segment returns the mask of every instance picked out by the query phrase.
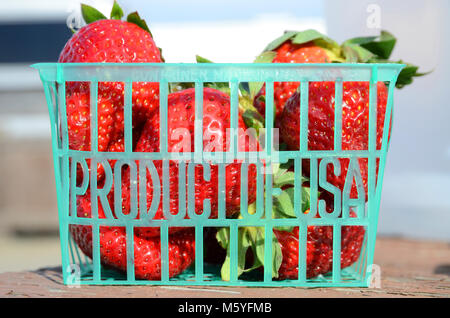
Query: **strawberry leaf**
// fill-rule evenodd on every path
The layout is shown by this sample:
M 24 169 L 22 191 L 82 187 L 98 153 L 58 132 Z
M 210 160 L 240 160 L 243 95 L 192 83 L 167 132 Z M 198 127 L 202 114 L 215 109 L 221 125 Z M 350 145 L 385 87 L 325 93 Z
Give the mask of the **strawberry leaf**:
M 426 72 L 424 73 L 418 72 L 419 67 L 402 61 L 402 60 L 397 61 L 393 61 L 378 59 L 374 59 L 370 61 L 373 63 L 393 63 L 404 64 L 406 65 L 400 72 L 395 85 L 397 87 L 396 88 L 400 89 L 407 85 L 411 84 L 413 81 L 414 77 L 418 77 L 426 75 L 432 72 L 433 71 Z
M 255 262 L 250 270 L 257 268 L 264 265 L 265 257 L 265 232 L 263 227 L 255 227 L 248 230 L 249 239 L 255 257 Z M 282 262 L 282 256 L 281 247 L 276 236 L 272 234 L 272 277 L 278 277 L 278 272 Z
M 247 232 L 248 232 L 246 228 L 240 228 L 238 231 L 238 277 L 245 271 L 249 271 L 245 269 L 246 261 L 246 256 L 248 248 L 251 247 L 251 242 L 248 238 Z M 253 265 L 249 270 L 253 269 Z
M 292 171 L 287 171 L 287 169 L 279 169 L 277 173 L 274 176 L 274 186 L 275 186 L 280 188 L 287 185 L 293 185 L 295 180 L 295 173 Z
M 293 218 L 297 216 L 295 216 L 294 199 L 294 188 L 288 188 L 281 192 L 278 196 L 274 196 L 274 200 L 273 218 Z
M 117 1 L 114 1 L 114 3 L 111 11 L 110 18 L 113 19 L 121 20 L 121 19 L 124 15 L 124 13 L 122 9 L 119 5 Z
M 274 40 L 268 44 L 264 51 L 272 51 L 279 47 L 280 45 L 294 37 L 298 32 L 299 31 L 285 31 L 285 33 L 280 37 Z
M 264 228 L 260 227 L 255 227 L 253 228 L 248 228 L 248 233 L 249 239 L 252 243 L 252 248 L 255 258 L 260 264 L 264 264 Z
M 224 281 L 230 281 L 230 264 L 229 247 L 227 250 L 227 255 L 222 265 L 221 270 L 221 279 Z
M 399 75 L 397 80 L 396 85 L 397 88 L 401 88 L 407 85 L 412 83 L 414 77 L 418 70 L 418 66 L 408 65 L 401 71 Z
M 360 46 L 364 48 L 383 59 L 389 59 L 392 52 L 396 43 L 396 38 L 390 33 L 386 31 L 382 31 L 378 39 L 373 41 L 370 41 L 366 43 L 361 43 Z
M 99 11 L 93 7 L 85 4 L 81 4 L 81 11 L 83 18 L 86 23 L 87 24 L 100 20 L 107 19 L 107 17 L 105 16 Z
M 278 276 L 278 272 L 280 268 L 282 261 L 283 257 L 282 255 L 281 246 L 277 239 L 276 235 L 272 235 L 272 277 L 277 278 Z
M 431 72 L 419 73 L 417 66 L 401 61 L 392 61 L 388 60 L 395 46 L 397 40 L 392 34 L 387 31 L 381 31 L 380 36 L 362 37 L 358 37 L 345 41 L 342 45 L 342 49 L 347 62 L 352 63 L 392 63 L 407 64 L 401 71 L 396 82 L 396 88 L 402 88 L 407 85 L 412 83 L 414 77 L 422 76 L 430 73 Z
M 244 272 L 254 269 L 253 266 L 248 269 L 245 268 L 246 262 L 246 256 L 248 248 L 251 246 L 251 242 L 248 239 L 247 232 L 247 228 L 240 228 L 238 231 L 238 250 L 237 257 L 238 255 L 237 264 L 237 275 L 238 277 Z M 227 244 L 227 254 L 224 262 L 221 269 L 221 278 L 225 281 L 229 281 L 230 279 L 231 258 L 230 253 L 230 246 L 231 245 Z M 224 232 L 228 232 L 228 243 L 229 241 L 229 228 Z
M 130 13 L 127 17 L 127 22 L 129 22 L 137 25 L 146 31 L 149 32 L 152 37 L 153 37 L 151 32 L 146 23 L 144 19 L 141 19 L 139 15 L 136 10 L 136 12 Z
M 302 190 L 302 210 L 305 214 L 306 211 L 310 209 L 310 197 L 311 199 L 310 188 L 308 187 L 303 187 Z M 319 192 L 318 193 L 319 195 Z
M 250 90 L 249 91 L 249 86 L 248 82 L 240 82 L 239 85 L 239 89 L 242 95 L 247 96 L 249 96 Z
M 165 63 L 165 58 L 163 56 L 162 52 L 162 48 L 158 47 L 160 53 L 160 57 L 163 63 L 164 61 Z
M 247 92 L 241 89 L 242 96 L 239 97 L 239 108 L 245 124 L 247 128 L 254 128 L 258 133 L 260 128 L 264 128 L 264 119 L 262 115 L 257 111 L 250 99 Z
M 275 58 L 277 53 L 272 51 L 265 51 L 258 56 L 257 56 L 253 63 L 272 63 L 273 59 Z M 249 88 L 250 96 L 251 100 L 253 100 L 257 93 L 260 91 L 264 84 L 263 82 L 249 82 Z
M 342 47 L 342 49 L 347 63 L 364 63 L 368 62 L 375 57 L 375 55 L 366 49 L 356 44 L 348 44 Z
M 230 232 L 229 228 L 222 228 L 218 230 L 216 234 L 216 238 L 219 244 L 223 248 L 227 250 L 227 254 L 221 268 L 221 276 L 222 280 L 227 281 L 231 280 L 230 279 L 230 248 L 229 244 L 230 240 Z
M 258 133 L 259 129 L 265 128 L 264 127 L 264 121 L 263 117 L 259 114 L 259 112 L 251 110 L 246 110 L 242 113 L 242 117 L 247 128 L 254 128 Z
M 228 83 L 224 82 L 204 82 L 204 86 L 207 87 L 222 91 L 228 95 L 230 95 L 230 88 Z
M 264 227 L 239 227 L 238 232 L 238 247 L 237 274 L 239 277 L 242 273 L 251 271 L 259 267 L 264 266 L 265 258 L 265 245 L 266 240 Z M 272 211 L 273 218 L 295 218 L 294 205 L 294 188 L 291 187 L 284 190 L 277 196 L 274 195 L 274 203 Z M 216 234 L 216 238 L 221 247 L 227 250 L 227 256 L 221 268 L 221 278 L 227 282 L 230 278 L 230 266 L 231 262 L 230 255 L 230 232 L 229 228 L 220 228 Z M 272 277 L 278 277 L 278 272 L 282 262 L 283 258 L 280 244 L 275 234 L 272 234 Z M 274 165 L 274 179 L 278 179 L 278 184 L 294 183 L 292 172 L 287 170 L 291 163 L 279 165 Z M 306 212 L 310 206 L 310 191 L 309 187 L 302 187 L 302 211 Z M 254 255 L 253 264 L 246 264 L 246 254 L 250 247 Z M 290 226 L 277 226 L 277 230 L 292 232 L 294 227 Z M 256 202 L 248 206 L 249 214 L 255 214 Z M 242 219 L 242 214 L 237 217 Z M 274 180 L 274 185 L 277 184 Z
M 196 59 L 197 63 L 214 63 L 210 60 L 205 58 L 198 55 L 196 55 Z
M 296 32 L 295 36 L 293 36 L 292 41 L 292 43 L 297 44 L 304 44 L 312 41 L 321 39 L 322 40 L 330 44 L 331 45 L 337 45 L 337 43 L 328 37 L 317 31 L 312 29 L 311 29 L 300 32 Z
M 229 241 L 229 229 L 227 228 L 221 228 L 217 231 L 216 236 L 216 238 L 219 244 L 222 248 L 226 249 Z
M 265 51 L 255 58 L 255 59 L 253 63 L 271 63 L 276 56 L 276 52 L 270 51 Z
M 289 185 L 294 186 L 295 179 L 295 175 L 294 171 L 289 170 L 293 165 L 293 161 L 287 161 L 286 163 L 280 164 L 273 164 L 273 186 L 276 187 L 280 188 Z M 302 183 L 308 180 L 305 177 L 301 176 L 301 181 Z
M 379 59 L 385 59 L 387 60 L 390 56 L 396 43 L 396 38 L 390 33 L 386 31 L 381 31 L 379 36 L 362 37 L 358 37 L 350 39 L 346 41 L 342 44 L 342 47 L 346 56 L 346 61 L 351 62 L 362 62 L 362 63 L 370 61 L 372 58 Z M 354 60 L 351 54 L 356 52 L 358 59 Z
M 294 202 L 295 191 L 293 187 L 283 190 L 278 196 L 274 196 L 274 200 L 273 218 L 294 218 L 296 217 L 295 213 Z M 310 188 L 306 187 L 302 187 L 301 195 L 302 207 L 303 212 L 309 210 L 310 206 Z
M 371 36 L 369 37 L 358 37 L 350 39 L 345 41 L 344 44 L 358 44 L 356 45 L 366 44 L 372 42 L 377 39 L 377 36 Z
M 207 87 L 219 90 L 229 95 L 230 94 L 230 90 L 229 83 L 225 82 L 204 82 L 204 86 Z M 198 55 L 196 55 L 196 59 L 197 63 L 215 63 L 210 60 L 205 58 Z
M 238 233 L 238 245 L 237 276 L 239 277 L 242 273 L 251 271 L 261 266 L 262 265 L 255 256 L 254 261 L 250 267 L 246 267 L 246 257 L 248 248 L 252 248 L 254 251 L 253 237 L 255 237 L 254 232 L 256 234 L 257 228 L 244 227 L 246 228 L 239 228 Z M 221 268 L 221 276 L 222 280 L 226 281 L 230 281 L 230 270 L 231 262 L 229 241 L 230 232 L 228 228 L 221 228 L 217 233 L 216 237 L 219 242 L 219 244 L 227 250 L 227 254 L 223 264 Z
M 431 73 L 431 71 L 423 73 L 419 73 L 418 71 L 418 67 L 411 64 L 401 62 L 400 60 L 398 63 L 406 64 L 406 67 L 402 69 L 402 70 L 399 75 L 396 84 L 396 88 L 402 88 L 407 85 L 412 83 L 414 77 L 418 77 L 426 75 L 430 73 Z

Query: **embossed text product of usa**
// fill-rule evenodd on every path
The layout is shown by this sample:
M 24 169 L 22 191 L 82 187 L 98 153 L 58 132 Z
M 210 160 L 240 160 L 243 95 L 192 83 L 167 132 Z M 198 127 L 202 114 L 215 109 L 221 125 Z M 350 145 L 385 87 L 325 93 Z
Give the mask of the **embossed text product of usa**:
M 43 63 L 32 66 L 38 69 L 43 83 L 50 116 L 53 155 L 58 207 L 64 284 L 145 285 L 285 286 L 367 286 L 371 283 L 380 198 L 387 151 L 389 144 L 388 133 L 393 111 L 393 94 L 396 80 L 403 66 L 398 64 L 181 64 L 160 63 L 155 64 L 75 63 Z M 117 213 L 115 217 L 98 218 L 98 204 L 92 204 L 92 218 L 79 218 L 76 212 L 76 197 L 84 194 L 88 188 L 96 190 L 97 163 L 134 166 L 132 163 L 161 161 L 166 164 L 171 160 L 197 165 L 207 166 L 216 153 L 204 152 L 202 140 L 203 122 L 195 119 L 195 151 L 176 154 L 167 151 L 167 134 L 168 98 L 170 83 L 189 82 L 195 87 L 195 118 L 203 118 L 203 85 L 212 82 L 228 83 L 230 90 L 230 130 L 237 128 L 239 84 L 247 82 L 264 82 L 266 89 L 265 132 L 261 151 L 246 153 L 233 146 L 223 155 L 228 159 L 252 160 L 246 164 L 265 165 L 263 182 L 257 182 L 258 189 L 263 187 L 266 194 L 257 196 L 258 212 L 254 214 L 242 213 L 242 218 L 226 218 L 223 190 L 219 187 L 219 209 L 217 219 L 199 217 L 188 208 L 189 218 L 148 219 L 148 213 L 140 213 L 141 217 L 132 217 Z M 312 219 L 308 214 L 296 213 L 297 218 L 279 219 L 272 218 L 272 213 L 263 213 L 272 210 L 273 200 L 279 190 L 273 187 L 271 169 L 275 164 L 293 160 L 296 168 L 295 181 L 296 187 L 301 187 L 301 161 L 307 159 L 312 171 L 317 171 L 318 162 L 335 162 L 335 158 L 367 159 L 368 186 L 367 199 L 362 212 L 351 218 L 347 212 Z M 133 152 L 132 119 L 132 88 L 134 82 L 151 82 L 159 84 L 159 109 L 161 122 L 160 137 L 161 152 L 145 153 Z M 124 82 L 124 148 L 122 152 L 96 152 L 97 139 L 98 87 L 100 82 Z M 335 88 L 334 150 L 308 150 L 308 82 L 332 81 Z M 341 150 L 343 85 L 349 81 L 369 82 L 368 150 Z M 300 82 L 300 149 L 296 151 L 279 150 L 275 146 L 273 91 L 274 82 Z M 91 136 L 92 147 L 89 152 L 69 149 L 66 107 L 66 87 L 68 82 L 90 82 Z M 133 241 L 135 228 L 150 226 L 159 228 L 161 247 L 161 278 L 157 280 L 136 279 L 134 271 Z M 298 278 L 282 280 L 272 279 L 272 243 L 273 229 L 282 226 L 299 227 L 299 250 Z M 332 226 L 333 269 L 329 274 L 306 278 L 306 228 L 312 226 Z M 237 246 L 239 228 L 245 226 L 264 227 L 264 269 L 255 274 L 237 276 L 238 251 Z M 190 268 L 178 276 L 169 277 L 169 228 L 180 226 L 195 227 L 195 260 Z M 230 229 L 230 279 L 224 282 L 220 277 L 220 266 L 204 263 L 204 229 L 210 227 L 226 227 Z M 122 226 L 126 231 L 126 273 L 120 273 L 102 265 L 99 234 L 100 226 Z M 349 267 L 340 268 L 341 232 L 342 226 L 364 226 L 365 234 L 359 260 Z M 75 224 L 89 225 L 92 229 L 92 259 L 84 255 L 70 235 L 69 226 Z M 388 94 L 381 147 L 377 147 L 377 84 L 385 81 Z M 326 179 L 326 175 L 310 173 L 311 202 L 317 202 L 317 185 Z M 77 185 L 77 164 L 87 168 L 87 161 L 91 167 L 90 180 L 84 180 L 81 186 Z M 162 193 L 163 203 L 167 212 L 168 184 L 155 182 L 155 188 Z M 116 191 L 112 173 L 122 169 L 114 166 L 104 170 L 105 178 Z M 342 194 L 342 205 L 336 207 L 339 213 L 344 205 L 352 207 L 353 201 L 345 190 Z M 301 191 L 295 191 L 294 203 L 301 202 Z M 186 201 L 193 200 L 191 191 L 186 191 Z M 241 197 L 247 197 L 245 185 L 241 190 Z M 194 175 L 188 175 L 187 186 L 193 181 Z M 167 169 L 160 179 L 167 180 Z M 132 173 L 131 182 L 138 183 Z M 248 208 L 243 202 L 240 208 Z M 247 177 L 242 173 L 242 182 Z

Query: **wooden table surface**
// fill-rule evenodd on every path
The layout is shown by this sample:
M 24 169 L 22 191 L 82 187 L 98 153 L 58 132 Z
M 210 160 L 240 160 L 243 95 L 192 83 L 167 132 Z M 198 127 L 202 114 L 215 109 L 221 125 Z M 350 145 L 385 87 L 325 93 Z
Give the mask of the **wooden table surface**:
M 290 287 L 276 288 L 214 287 L 135 286 L 82 286 L 78 288 L 71 288 L 62 284 L 61 268 L 46 268 L 31 271 L 0 273 L 0 297 L 178 297 L 183 298 L 206 297 L 223 297 L 227 298 L 242 297 L 376 297 L 450 297 L 450 243 L 406 240 L 394 238 L 379 238 L 376 245 L 375 260 L 381 271 L 381 288 L 294 288 Z

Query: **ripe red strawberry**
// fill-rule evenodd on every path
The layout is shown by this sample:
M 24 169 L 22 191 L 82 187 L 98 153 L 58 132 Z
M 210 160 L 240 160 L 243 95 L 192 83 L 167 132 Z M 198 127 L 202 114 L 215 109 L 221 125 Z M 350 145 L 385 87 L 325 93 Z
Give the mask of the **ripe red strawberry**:
M 344 82 L 343 87 L 342 114 L 342 150 L 368 150 L 369 107 L 369 82 Z M 308 150 L 334 150 L 334 106 L 335 86 L 333 82 L 314 82 L 309 85 L 308 141 Z M 278 119 L 278 123 L 280 131 L 280 138 L 293 150 L 298 150 L 300 143 L 300 93 L 296 92 L 288 101 Z M 383 82 L 378 82 L 377 93 L 376 148 L 380 150 L 381 146 L 387 98 L 387 89 Z M 341 168 L 341 176 L 335 176 L 332 165 L 327 167 L 327 181 L 343 190 L 348 169 L 349 159 L 340 158 Z M 359 162 L 361 175 L 365 190 L 367 194 L 368 168 L 368 160 L 360 157 Z M 351 191 L 351 197 L 357 197 L 357 188 L 354 184 Z M 306 173 L 309 174 L 309 161 L 305 160 L 303 165 Z
M 333 229 L 329 226 L 310 226 L 308 228 L 306 254 L 307 278 L 311 278 L 319 275 L 329 273 L 332 269 L 333 245 Z M 299 249 L 299 228 L 296 226 L 292 232 L 273 230 L 281 247 L 282 255 L 282 262 L 278 271 L 279 279 L 298 279 Z M 364 227 L 360 226 L 343 226 L 341 234 L 341 269 L 351 265 L 359 259 L 360 254 L 365 232 Z
M 67 119 L 69 142 L 69 148 L 84 151 L 91 151 L 90 146 L 91 142 L 90 137 L 90 118 L 89 95 L 84 92 L 75 92 L 68 96 L 66 101 Z M 98 151 L 107 151 L 114 130 L 115 108 L 109 100 L 99 97 L 98 115 L 97 119 L 98 127 Z
M 91 7 L 82 4 L 83 16 L 88 24 L 76 32 L 66 44 L 60 54 L 59 63 L 79 63 L 98 62 L 121 63 L 138 63 L 163 62 L 159 49 L 155 44 L 144 20 L 141 20 L 136 12 L 129 15 L 127 21 L 121 21 L 122 13 L 117 17 L 117 12 L 113 8 L 112 16 L 119 19 L 107 19 L 102 14 Z M 114 151 L 119 141 L 123 143 L 124 121 L 124 83 L 120 82 L 98 82 L 99 132 L 98 137 L 99 151 Z M 133 129 L 141 126 L 155 109 L 159 109 L 159 83 L 137 82 L 132 85 L 132 99 Z M 72 112 L 82 114 L 86 118 L 90 116 L 90 84 L 83 82 L 67 82 L 66 87 L 66 103 L 81 108 L 78 110 L 73 108 Z M 72 136 L 69 149 L 80 150 L 90 149 L 90 140 L 84 132 L 79 133 L 68 131 Z M 107 117 L 102 117 L 101 105 L 108 105 Z M 99 168 L 99 182 L 103 175 L 102 168 Z M 76 119 L 74 123 L 69 123 L 69 131 L 76 123 Z M 116 146 L 109 149 L 109 144 L 115 144 Z M 94 19 L 92 12 L 97 12 Z M 89 125 L 83 128 L 89 129 Z M 117 3 L 114 4 L 117 10 Z M 78 96 L 83 96 L 80 100 Z
M 328 55 L 327 50 L 317 45 L 312 41 L 300 44 L 295 44 L 290 40 L 286 40 L 282 45 L 275 49 L 276 55 L 272 61 L 272 63 L 327 63 L 333 61 Z M 274 113 L 275 117 L 281 113 L 285 103 L 293 93 L 297 90 L 299 83 L 297 82 L 274 82 L 274 101 L 275 111 Z M 265 101 L 263 97 L 265 96 L 265 84 L 254 98 L 254 106 L 263 116 L 265 113 Z
M 161 279 L 161 246 L 159 237 L 148 238 L 139 236 L 138 227 L 135 228 L 134 243 L 134 256 L 135 276 L 139 279 L 157 280 Z M 124 227 L 115 227 L 101 226 L 99 231 L 101 263 L 105 266 L 114 268 L 121 271 L 127 271 L 126 234 Z M 169 278 L 179 274 L 192 264 L 195 254 L 195 238 L 193 228 L 188 228 L 174 235 L 169 235 Z M 69 229 L 75 241 L 83 253 L 92 258 L 92 230 L 90 226 L 82 225 L 70 225 Z M 90 192 L 85 195 L 77 198 L 77 216 L 91 218 L 91 209 Z M 101 204 L 99 200 L 98 207 L 99 218 L 106 218 Z
M 278 63 L 353 62 L 369 63 L 386 62 L 392 52 L 396 39 L 388 32 L 382 31 L 379 37 L 356 38 L 346 41 L 340 47 L 336 42 L 313 30 L 308 30 L 301 32 L 286 32 L 283 36 L 269 44 L 262 56 L 272 58 L 271 62 Z M 368 128 L 369 82 L 344 82 L 343 89 L 342 122 L 342 150 L 368 150 Z M 309 87 L 308 150 L 334 150 L 334 112 L 335 82 L 310 82 Z M 274 100 L 276 108 L 275 126 L 280 129 L 280 139 L 292 150 L 299 150 L 300 105 L 299 83 L 275 83 Z M 384 123 L 384 116 L 386 111 L 387 91 L 385 84 L 379 81 L 377 94 L 376 147 L 380 150 Z M 349 163 L 349 159 L 340 159 L 341 167 L 341 176 L 335 176 L 331 165 L 328 166 L 327 181 L 343 190 Z M 401 87 L 412 82 L 412 77 L 424 75 L 417 73 L 417 67 L 409 65 L 400 73 L 396 86 Z M 368 159 L 359 159 L 360 171 L 366 194 L 368 174 L 367 167 Z M 255 106 L 263 112 L 263 107 L 261 95 L 255 98 Z M 305 173 L 309 176 L 309 161 L 304 159 L 303 164 Z M 351 197 L 357 197 L 357 188 L 355 184 L 351 187 Z
M 154 42 L 150 33 L 133 23 L 119 20 L 100 20 L 91 23 L 77 31 L 67 43 L 60 54 L 59 62 L 63 63 L 76 62 L 80 63 L 97 62 L 120 63 L 157 63 L 162 62 L 159 49 Z M 142 124 L 151 113 L 159 107 L 159 83 L 138 82 L 133 84 L 132 95 L 133 121 L 135 126 Z M 98 95 L 110 100 L 113 105 L 123 112 L 124 96 L 124 82 L 99 82 Z M 74 89 L 89 90 L 89 85 L 76 85 L 70 82 L 67 86 L 67 92 L 69 96 Z
M 168 114 L 168 152 L 187 152 L 194 151 L 195 89 L 187 89 L 170 94 L 168 98 L 169 109 Z M 230 101 L 228 95 L 216 89 L 204 88 L 203 101 L 203 141 L 204 151 L 229 151 L 229 138 L 226 131 L 230 126 Z M 210 181 L 206 181 L 203 177 L 203 167 L 199 166 L 195 167 L 195 210 L 199 215 L 203 210 L 203 201 L 209 199 L 211 204 L 211 218 L 216 218 L 218 214 L 218 166 L 211 163 Z M 241 164 L 236 160 L 225 167 L 225 191 L 226 211 L 227 217 L 240 210 Z M 146 123 L 136 147 L 135 152 L 160 152 L 160 122 L 159 113 L 155 113 Z M 173 215 L 179 212 L 179 191 L 178 187 L 179 161 L 171 160 L 169 163 L 170 211 Z M 124 172 L 122 192 L 122 202 L 124 213 L 129 213 L 130 200 L 138 200 L 130 197 L 129 168 Z M 256 200 L 256 166 L 251 164 L 248 168 L 248 200 L 249 204 Z M 251 138 L 247 139 L 243 133 L 239 131 L 238 140 L 238 150 L 243 151 L 249 151 L 252 144 Z M 150 175 L 147 171 L 147 208 L 149 208 L 153 199 L 153 187 Z M 161 180 L 162 178 L 162 161 L 153 161 Z M 149 228 L 147 233 L 150 237 L 159 234 L 159 228 Z M 155 219 L 163 218 L 161 199 Z M 239 114 L 238 119 L 238 127 L 245 130 L 245 124 Z M 183 145 L 180 133 L 185 137 Z M 212 148 L 212 142 L 217 146 Z
M 91 136 L 89 96 L 86 92 L 74 92 L 67 96 L 66 105 L 69 149 L 84 151 L 91 151 Z M 110 101 L 100 96 L 98 102 L 97 122 L 98 132 L 98 151 L 116 151 L 114 146 L 121 139 L 115 140 L 112 138 L 115 133 L 114 120 L 116 109 Z M 102 165 L 98 163 L 97 168 L 97 176 L 100 181 L 104 174 L 104 169 Z M 77 168 L 77 182 L 80 183 L 83 178 L 83 173 L 80 165 Z M 88 166 L 90 166 L 90 160 L 87 159 Z
M 324 35 L 314 30 L 306 30 L 301 32 L 293 31 L 288 31 L 282 36 L 271 42 L 257 58 L 254 62 L 275 63 L 329 63 L 334 62 L 361 63 L 378 63 L 393 62 L 388 60 L 395 45 L 396 41 L 395 37 L 387 31 L 382 31 L 379 36 L 371 37 L 358 37 L 345 41 L 342 45 L 338 45 L 335 41 Z M 280 114 L 284 107 L 286 102 L 299 87 L 299 82 L 274 82 L 274 96 L 275 118 Z M 417 73 L 418 67 L 408 64 L 401 72 L 396 83 L 396 87 L 400 88 L 411 83 L 413 77 L 425 75 L 422 73 Z M 258 91 L 253 92 L 254 96 L 254 105 L 263 116 L 265 113 L 265 88 L 264 86 Z M 403 63 L 401 61 L 394 63 Z

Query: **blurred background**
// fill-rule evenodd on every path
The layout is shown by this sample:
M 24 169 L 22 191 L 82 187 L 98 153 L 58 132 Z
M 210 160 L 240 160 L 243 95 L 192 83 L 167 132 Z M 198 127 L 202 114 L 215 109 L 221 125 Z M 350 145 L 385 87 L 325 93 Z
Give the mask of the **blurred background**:
M 450 72 L 448 53 L 450 49 L 450 2 L 446 0 L 399 0 L 395 1 L 331 0 L 301 1 L 297 0 L 219 1 L 195 0 L 188 1 L 176 0 L 156 1 L 118 0 L 126 13 L 138 9 L 141 16 L 146 19 L 158 46 L 162 48 L 167 62 L 194 62 L 196 53 L 217 62 L 251 62 L 270 41 L 282 34 L 284 30 L 298 30 L 313 28 L 325 33 L 339 42 L 352 37 L 379 34 L 381 29 L 389 30 L 399 39 L 392 56 L 419 65 L 422 71 L 434 70 L 428 76 L 416 79 L 413 85 L 395 92 L 395 122 L 385 174 L 378 231 L 379 235 L 399 236 L 413 239 L 450 241 L 450 155 L 450 110 L 447 98 L 447 76 Z M 72 36 L 66 21 L 77 21 L 80 1 L 60 0 L 0 0 L 0 38 L 2 42 L 0 53 L 0 272 L 27 269 L 60 264 L 57 211 L 50 142 L 50 129 L 46 104 L 39 76 L 29 65 L 36 62 L 56 62 L 64 43 Z M 86 1 L 109 16 L 112 0 Z

